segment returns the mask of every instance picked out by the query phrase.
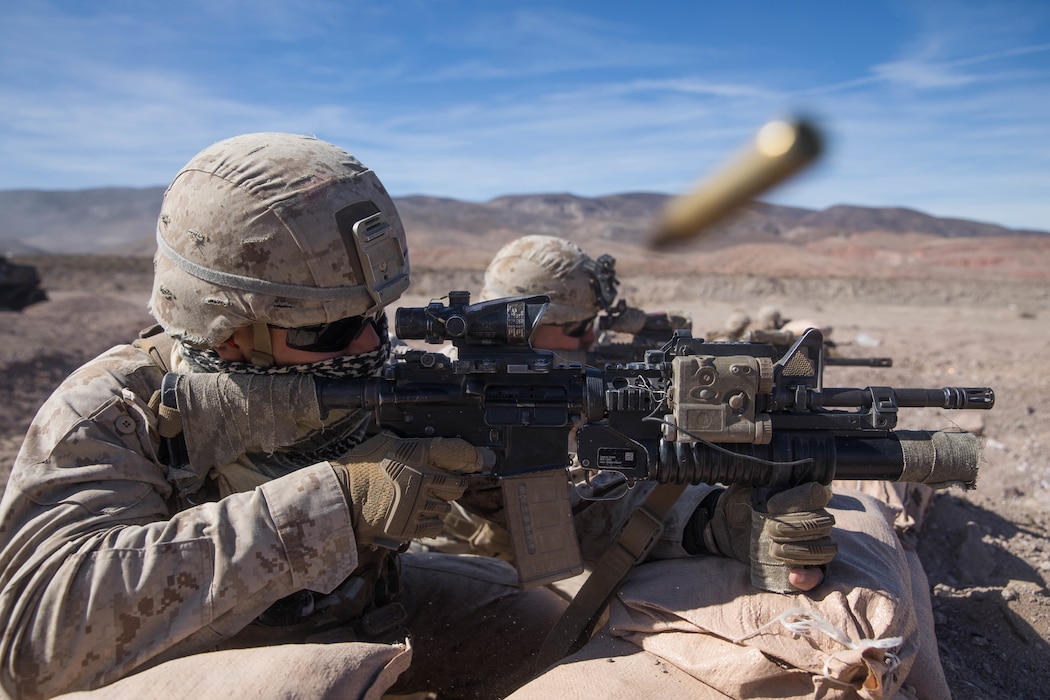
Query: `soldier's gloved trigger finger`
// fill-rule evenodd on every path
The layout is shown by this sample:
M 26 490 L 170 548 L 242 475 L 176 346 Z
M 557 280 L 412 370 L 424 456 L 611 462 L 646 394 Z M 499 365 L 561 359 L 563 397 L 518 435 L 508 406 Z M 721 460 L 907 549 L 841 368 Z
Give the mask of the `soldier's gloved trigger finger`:
M 466 473 L 476 473 L 491 465 L 486 463 L 486 452 L 494 463 L 494 453 L 490 450 L 483 448 L 477 448 L 464 440 L 456 438 L 434 438 L 430 445 L 429 462 L 433 467 L 452 471 L 458 471 Z
M 482 463 L 484 471 L 490 471 L 495 466 L 496 460 L 496 455 L 494 451 L 485 447 L 477 447 L 476 449 L 478 456 Z

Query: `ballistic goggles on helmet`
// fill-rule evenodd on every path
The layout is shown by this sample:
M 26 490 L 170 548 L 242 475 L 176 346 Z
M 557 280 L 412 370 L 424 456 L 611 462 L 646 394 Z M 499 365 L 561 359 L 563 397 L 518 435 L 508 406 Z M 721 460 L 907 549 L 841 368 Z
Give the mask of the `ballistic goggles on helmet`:
M 379 335 L 379 329 L 373 316 L 353 316 L 329 323 L 285 329 L 287 333 L 285 343 L 290 348 L 304 351 L 321 353 L 336 352 L 344 349 L 360 336 L 369 326 Z

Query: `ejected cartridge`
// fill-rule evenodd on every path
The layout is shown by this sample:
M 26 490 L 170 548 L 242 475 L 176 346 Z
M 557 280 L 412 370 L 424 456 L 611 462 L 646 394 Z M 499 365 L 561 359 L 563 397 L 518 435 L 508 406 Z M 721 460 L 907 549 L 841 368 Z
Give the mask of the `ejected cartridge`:
M 821 151 L 821 139 L 815 127 L 807 122 L 799 121 L 772 121 L 763 126 L 751 144 L 692 192 L 675 197 L 669 201 L 649 241 L 650 246 L 658 247 L 696 237 L 709 227 L 765 191 L 796 173 L 815 160 Z

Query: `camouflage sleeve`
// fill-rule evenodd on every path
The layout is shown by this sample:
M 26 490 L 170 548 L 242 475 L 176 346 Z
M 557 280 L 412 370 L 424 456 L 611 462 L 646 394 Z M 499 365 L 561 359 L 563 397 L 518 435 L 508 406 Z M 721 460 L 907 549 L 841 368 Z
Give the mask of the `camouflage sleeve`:
M 348 506 L 330 464 L 314 465 L 250 491 L 174 513 L 167 469 L 157 458 L 156 422 L 144 401 L 160 383 L 160 373 L 140 361 L 141 351 L 117 348 L 73 374 L 42 407 L 28 433 L 0 506 L 0 618 L 6 622 L 0 636 L 0 683 L 11 696 L 30 698 L 103 685 L 166 657 L 200 651 L 237 632 L 274 601 L 302 588 L 328 593 L 358 565 Z

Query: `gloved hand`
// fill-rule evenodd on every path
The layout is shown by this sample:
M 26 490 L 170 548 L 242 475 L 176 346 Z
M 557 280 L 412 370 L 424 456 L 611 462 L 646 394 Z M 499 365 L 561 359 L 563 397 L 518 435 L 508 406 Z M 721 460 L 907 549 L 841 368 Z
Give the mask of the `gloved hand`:
M 617 314 L 611 315 L 608 329 L 616 332 L 630 334 L 636 334 L 643 330 L 646 325 L 648 319 L 648 315 L 644 310 L 637 308 L 624 305 L 616 308 Z
M 388 433 L 382 433 L 352 449 L 341 462 L 331 462 L 350 502 L 352 521 L 358 544 L 364 546 L 375 544 L 395 549 L 411 539 L 437 535 L 443 528 L 443 517 L 450 511 L 450 503 L 463 495 L 468 481 L 460 474 L 479 472 L 492 461 L 490 452 L 457 438 L 402 439 Z
M 764 590 L 786 593 L 799 590 L 789 582 L 789 571 L 794 567 L 824 566 L 832 560 L 838 549 L 830 536 L 835 520 L 825 509 L 831 495 L 830 487 L 811 482 L 775 494 L 768 499 L 764 513 L 753 508 L 751 487 L 733 485 L 720 495 L 704 531 L 704 540 L 707 548 L 750 564 L 752 584 Z

